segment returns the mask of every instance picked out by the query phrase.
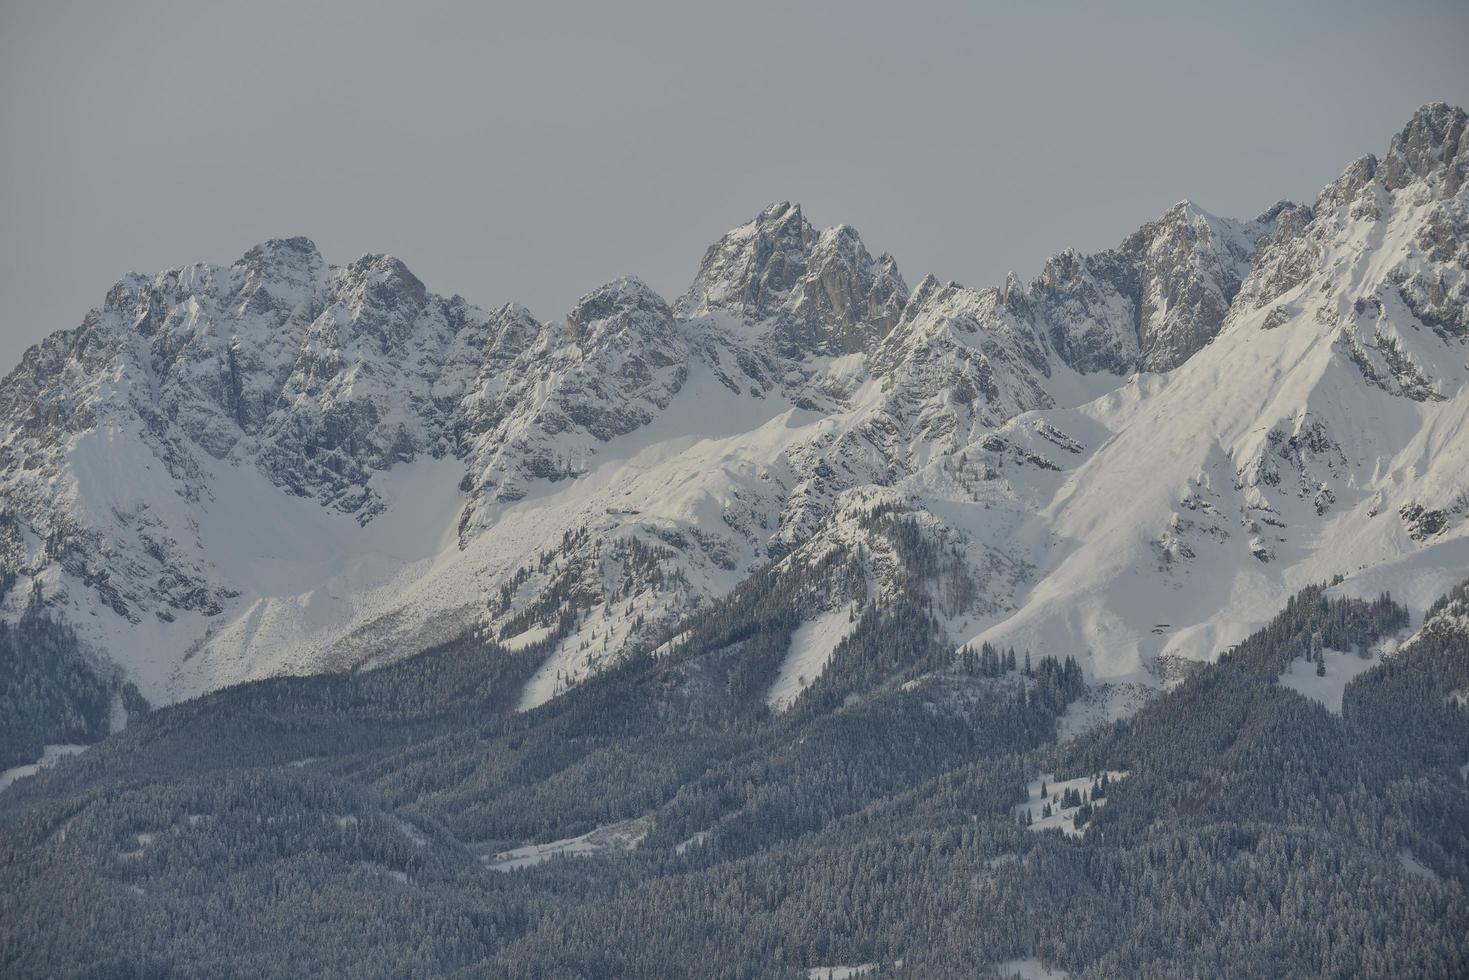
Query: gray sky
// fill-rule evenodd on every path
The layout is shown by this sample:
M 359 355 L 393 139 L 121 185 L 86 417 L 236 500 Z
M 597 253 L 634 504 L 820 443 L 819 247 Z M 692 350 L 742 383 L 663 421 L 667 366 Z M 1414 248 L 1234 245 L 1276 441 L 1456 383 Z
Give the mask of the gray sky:
M 687 285 L 707 244 L 773 199 L 800 200 L 815 224 L 853 223 L 873 251 L 892 251 L 910 284 L 927 272 L 978 286 L 1036 273 L 1044 257 L 1067 246 L 1101 249 L 1184 196 L 1221 215 L 1251 216 L 1281 197 L 1306 199 L 1360 154 L 1379 151 L 1423 101 L 1469 102 L 1469 2 L 1130 3 L 674 2 L 579 3 L 287 2 L 0 0 L 0 362 L 8 369 L 28 343 L 78 322 L 123 272 L 233 259 L 264 238 L 306 234 L 337 264 L 372 250 L 397 254 L 433 289 L 489 306 L 516 299 L 545 319 L 563 314 L 578 296 L 616 275 L 636 272 L 671 299 Z

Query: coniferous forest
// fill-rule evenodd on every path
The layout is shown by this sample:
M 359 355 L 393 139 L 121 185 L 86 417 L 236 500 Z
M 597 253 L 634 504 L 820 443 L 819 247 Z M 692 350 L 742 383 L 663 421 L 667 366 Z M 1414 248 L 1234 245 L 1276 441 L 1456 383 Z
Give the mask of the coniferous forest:
M 853 603 L 858 626 L 789 712 L 771 713 L 755 680 L 793 630 L 802 583 L 770 570 L 698 618 L 672 653 L 637 655 L 534 711 L 514 712 L 516 694 L 538 661 L 472 635 L 377 671 L 256 682 L 137 716 L 122 733 L 0 794 L 0 963 L 6 976 L 201 976 L 802 977 L 817 966 L 871 966 L 867 976 L 975 977 L 1027 959 L 1075 977 L 1461 977 L 1469 960 L 1469 742 L 1468 589 L 1441 599 L 1416 639 L 1348 683 L 1339 715 L 1277 682 L 1284 665 L 1322 649 L 1365 651 L 1404 628 L 1406 611 L 1386 596 L 1368 603 L 1310 587 L 1292 598 L 1274 621 L 1211 665 L 1198 667 L 1131 717 L 1057 743 L 1058 722 L 1086 690 L 1074 660 L 1048 652 L 940 648 L 921 602 Z M 531 845 L 599 835 L 622 843 L 515 865 Z M 56 642 L 35 623 L 6 642 Z

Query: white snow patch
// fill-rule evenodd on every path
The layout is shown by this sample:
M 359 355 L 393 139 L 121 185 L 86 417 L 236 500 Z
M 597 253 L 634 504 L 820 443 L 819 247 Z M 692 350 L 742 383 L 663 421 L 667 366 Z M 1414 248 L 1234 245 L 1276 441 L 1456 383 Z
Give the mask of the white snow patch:
M 1322 652 L 1327 673 L 1323 676 L 1317 676 L 1315 663 L 1305 658 L 1296 658 L 1279 680 L 1282 685 L 1324 705 L 1333 713 L 1341 715 L 1344 689 L 1351 680 L 1381 662 L 1377 656 L 1364 658 L 1356 654 L 1327 650 Z
M 488 870 L 504 872 L 535 865 L 560 856 L 584 857 L 615 850 L 634 850 L 652 829 L 652 818 L 638 817 L 601 827 L 581 836 L 540 844 L 531 844 L 481 858 Z
M 132 861 L 141 859 L 146 851 L 156 840 L 158 834 L 151 832 L 140 832 L 135 834 L 136 848 L 130 851 L 118 852 L 117 857 L 122 860 Z
M 1398 855 L 1399 861 L 1406 872 L 1413 875 L 1436 881 L 1439 877 L 1434 871 L 1423 864 L 1407 849 L 1402 849 Z
M 1157 688 L 1149 684 L 1121 682 L 1090 686 L 1083 696 L 1069 705 L 1058 725 L 1058 741 L 1063 741 L 1112 721 L 1128 718 L 1159 693 Z
M 657 657 L 664 657 L 674 652 L 678 647 L 690 634 L 693 630 L 684 630 L 655 647 L 652 652 L 652 656 Z
M 69 744 L 44 745 L 42 758 L 34 763 L 18 766 L 0 772 L 0 791 L 4 790 L 17 781 L 34 775 L 42 769 L 48 768 L 63 759 L 86 750 L 90 746 Z
M 1039 959 L 1031 958 L 1007 960 L 996 965 L 996 970 L 1001 978 L 1008 980 L 1015 978 L 1019 980 L 1069 980 L 1070 974 L 1066 971 L 1058 969 L 1053 970 L 1046 967 Z
M 794 631 L 788 652 L 766 697 L 766 704 L 776 711 L 786 710 L 793 704 L 803 690 L 818 678 L 838 645 L 853 631 L 855 625 L 848 609 L 844 608 L 824 613 L 816 619 L 804 623 Z
M 554 626 L 544 625 L 539 625 L 531 627 L 516 635 L 501 641 L 501 645 L 506 649 L 512 652 L 518 652 L 549 637 L 554 631 Z
M 808 980 L 847 980 L 874 972 L 877 968 L 877 963 L 867 963 L 850 966 L 821 966 L 809 968 L 807 972 Z
M 1049 773 L 1042 773 L 1028 784 L 1026 801 L 1013 807 L 1017 816 L 1028 813 L 1032 821 L 1026 828 L 1033 831 L 1060 829 L 1067 837 L 1081 837 L 1088 828 L 1076 826 L 1077 806 L 1063 807 L 1061 801 L 1065 790 L 1075 790 L 1087 796 L 1101 773 L 1058 781 Z M 1107 770 L 1108 789 L 1129 775 L 1126 771 Z M 1095 810 L 1106 804 L 1107 798 L 1092 801 Z M 1046 803 L 1051 807 L 1051 816 L 1042 816 Z M 1044 785 L 1046 791 L 1044 797 L 1041 792 Z
M 120 692 L 114 692 L 109 707 L 109 721 L 108 734 L 115 734 L 125 729 L 128 721 L 128 715 Z

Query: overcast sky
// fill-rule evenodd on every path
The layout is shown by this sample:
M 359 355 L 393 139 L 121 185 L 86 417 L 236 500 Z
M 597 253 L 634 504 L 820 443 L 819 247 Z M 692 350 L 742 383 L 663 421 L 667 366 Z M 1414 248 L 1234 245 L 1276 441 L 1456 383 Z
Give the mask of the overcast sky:
M 1044 257 L 1068 246 L 1098 250 L 1185 196 L 1220 215 L 1252 216 L 1279 198 L 1307 199 L 1360 154 L 1381 151 L 1418 105 L 1434 99 L 1469 105 L 1469 1 L 1162 3 L 673 2 L 493 3 L 387 2 L 89 2 L 0 0 L 0 361 L 7 367 L 46 332 L 75 325 L 120 275 L 206 260 L 226 264 L 264 238 L 306 234 L 337 264 L 373 250 L 397 254 L 433 289 L 489 306 L 515 299 L 544 319 L 563 315 L 577 297 L 616 275 L 637 273 L 671 299 L 687 285 L 707 244 L 775 199 L 799 200 L 815 224 L 853 223 L 873 251 L 892 251 L 911 285 L 926 272 L 978 286 L 1037 272 Z

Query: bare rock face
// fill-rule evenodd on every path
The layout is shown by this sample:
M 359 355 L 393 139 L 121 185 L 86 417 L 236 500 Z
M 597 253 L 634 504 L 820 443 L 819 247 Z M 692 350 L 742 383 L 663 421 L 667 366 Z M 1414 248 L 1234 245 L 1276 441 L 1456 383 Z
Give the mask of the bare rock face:
M 895 326 L 909 295 L 892 256 L 884 254 L 874 261 L 853 227 L 841 225 L 822 232 L 807 257 L 805 273 L 797 283 L 788 302 L 792 314 L 815 330 L 817 343 L 824 339 L 833 350 L 842 353 L 863 353 Z
M 1457 194 L 1469 176 L 1469 140 L 1465 136 L 1467 117 L 1463 109 L 1442 103 L 1431 103 L 1419 109 L 1400 133 L 1395 136 L 1376 174 L 1383 187 L 1390 191 L 1402 189 L 1417 179 L 1433 177 L 1438 198 L 1450 198 Z
M 276 395 L 277 409 L 262 428 L 258 460 L 262 468 L 278 485 L 364 519 L 381 509 L 368 484 L 371 472 L 414 459 L 420 452 L 442 451 L 441 438 L 448 419 L 429 396 L 456 333 L 470 321 L 483 322 L 481 311 L 468 312 L 463 304 L 429 296 L 422 283 L 398 260 L 385 256 L 367 256 L 329 275 L 321 312 L 308 326 L 293 369 Z
M 461 524 L 461 537 L 475 528 L 486 503 L 520 500 L 532 480 L 560 481 L 581 475 L 596 455 L 598 445 L 645 425 L 669 405 L 688 377 L 689 345 L 665 301 L 638 279 L 626 278 L 607 284 L 584 297 L 556 328 L 540 327 L 522 309 L 505 308 L 493 318 L 492 347 L 485 357 L 485 369 L 465 401 L 459 439 L 469 462 L 465 485 L 471 497 Z
M 1141 339 L 1139 335 L 1138 272 L 1131 261 L 1114 251 L 1088 257 L 1070 249 L 1047 260 L 1040 275 L 1026 287 L 1012 287 L 1011 308 L 1020 309 L 1043 324 L 1050 343 L 1062 360 L 1081 373 L 1104 372 L 1122 374 L 1135 370 L 1140 360 Z
M 1263 220 L 1244 224 L 1214 217 L 1191 203 L 1181 203 L 1125 241 L 1122 249 L 1138 256 L 1140 294 L 1139 329 L 1142 368 L 1160 372 L 1179 366 L 1216 336 L 1248 270 L 1257 241 L 1267 226 Z
M 681 317 L 689 317 L 715 310 L 726 310 L 757 318 L 773 314 L 780 309 L 806 272 L 808 256 L 817 237 L 815 229 L 803 218 L 799 204 L 780 202 L 769 206 L 752 220 L 731 231 L 709 247 L 705 254 L 694 282 L 674 308 Z
M 1268 305 L 1281 295 L 1303 283 L 1313 272 L 1319 257 L 1316 244 L 1303 234 L 1314 215 L 1312 207 L 1284 204 L 1275 211 L 1273 227 L 1257 241 L 1257 255 L 1250 272 L 1243 283 L 1230 312 L 1232 316 Z
M 1070 250 L 1049 260 L 1026 294 L 1037 316 L 1045 320 L 1052 343 L 1067 363 L 1081 372 L 1167 371 L 1181 364 L 1215 337 L 1250 266 L 1258 239 L 1270 229 L 1273 212 L 1249 223 L 1218 218 L 1185 200 L 1125 239 L 1118 248 L 1086 257 Z
M 782 202 L 766 208 L 758 217 L 734 230 L 709 247 L 693 285 L 674 307 L 680 317 L 691 318 L 722 310 L 752 319 L 780 318 L 789 354 L 810 351 L 853 353 L 869 350 L 896 322 L 909 295 L 892 256 L 871 257 L 855 229 L 843 224 L 819 233 L 802 217 L 799 205 Z
M 1264 238 L 1230 316 L 1239 317 L 1263 307 L 1326 269 L 1344 232 L 1354 225 L 1384 229 L 1392 210 L 1406 206 L 1420 210 L 1408 259 L 1386 273 L 1387 287 L 1377 295 L 1352 297 L 1353 310 L 1344 312 L 1328 292 L 1316 299 L 1317 315 L 1347 325 L 1345 344 L 1359 366 L 1377 362 L 1377 368 L 1364 367 L 1364 374 L 1395 378 L 1396 389 L 1415 398 L 1425 397 L 1420 368 L 1399 357 L 1391 328 L 1385 334 L 1374 325 L 1378 314 L 1395 321 L 1397 306 L 1404 306 L 1419 323 L 1445 338 L 1469 336 L 1469 279 L 1460 271 L 1469 267 L 1469 205 L 1463 197 L 1469 170 L 1469 138 L 1465 138 L 1466 114 L 1462 109 L 1436 103 L 1423 106 L 1393 139 L 1383 159 L 1364 155 L 1324 188 L 1310 208 L 1284 208 L 1276 215 L 1273 230 Z M 1370 332 L 1365 343 L 1357 334 L 1363 325 Z

